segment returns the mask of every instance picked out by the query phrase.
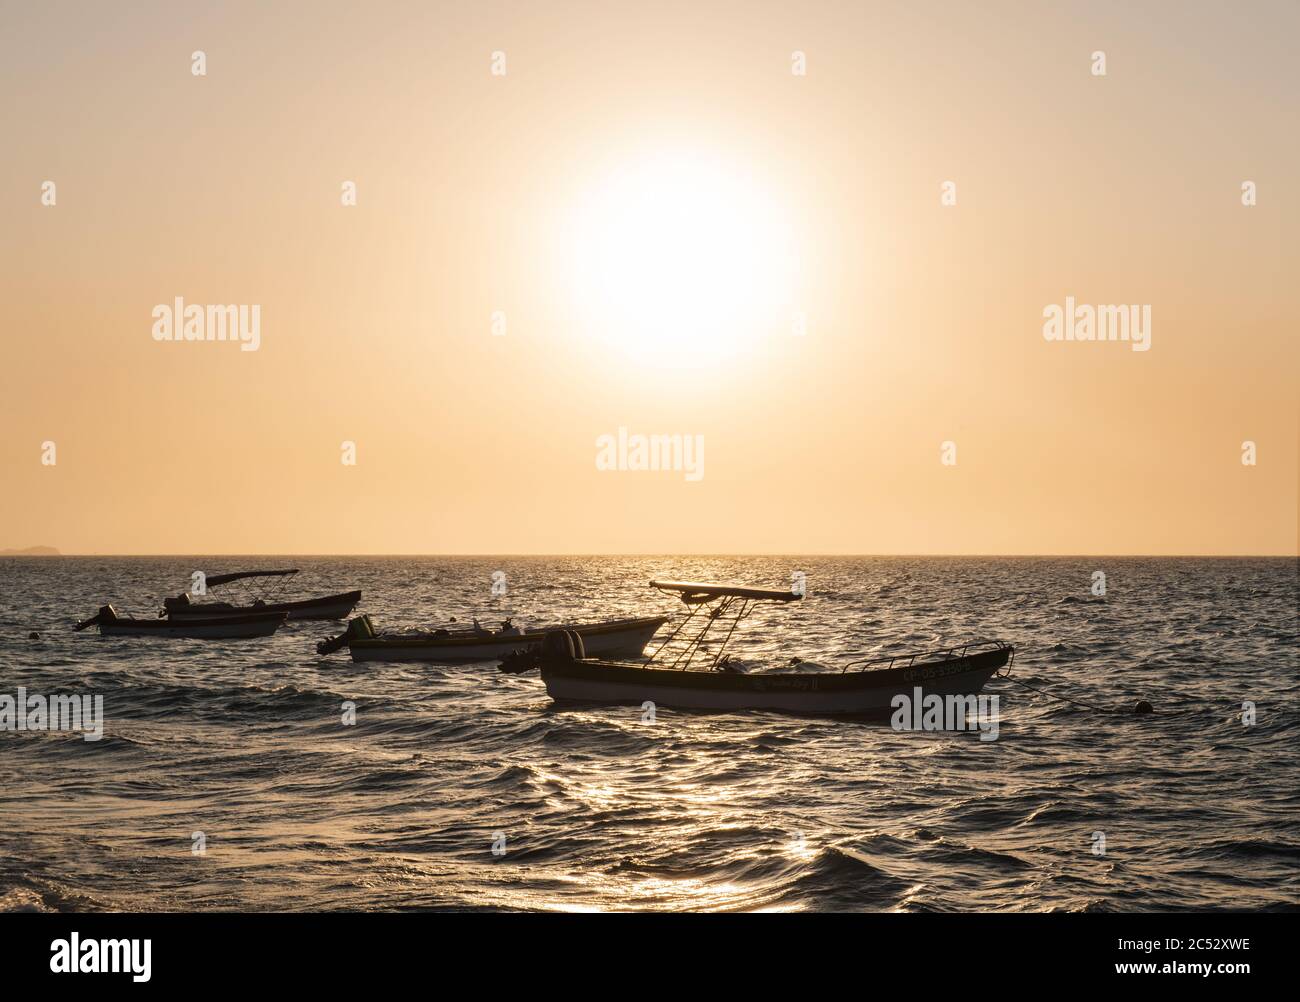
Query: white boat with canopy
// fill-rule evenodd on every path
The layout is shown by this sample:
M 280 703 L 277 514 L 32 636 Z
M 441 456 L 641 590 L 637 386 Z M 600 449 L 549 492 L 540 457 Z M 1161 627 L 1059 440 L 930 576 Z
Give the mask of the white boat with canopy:
M 242 599 L 242 604 L 216 600 L 197 599 L 189 592 L 165 600 L 161 614 L 171 619 L 215 618 L 225 616 L 241 616 L 270 612 L 284 612 L 290 620 L 335 620 L 347 617 L 361 600 L 361 591 L 357 590 L 337 594 L 304 599 L 286 600 L 282 594 L 289 580 L 301 572 L 297 569 L 269 569 L 237 572 L 206 576 L 204 584 L 207 591 L 234 585 L 235 597 Z
M 499 665 L 503 672 L 518 673 L 537 667 L 551 697 L 558 702 L 653 703 L 662 706 L 715 710 L 761 709 L 823 715 L 888 715 L 895 695 L 904 694 L 970 695 L 978 694 L 989 679 L 1014 659 L 1014 646 L 1000 641 L 973 640 L 940 650 L 851 661 L 836 671 L 741 671 L 725 653 L 736 628 L 758 601 L 788 603 L 802 599 L 794 592 L 729 585 L 653 580 L 650 587 L 675 594 L 693 611 L 644 663 L 593 658 L 580 635 L 563 631 L 548 634 L 541 649 L 509 656 Z M 721 642 L 709 654 L 705 639 L 714 627 L 725 630 Z

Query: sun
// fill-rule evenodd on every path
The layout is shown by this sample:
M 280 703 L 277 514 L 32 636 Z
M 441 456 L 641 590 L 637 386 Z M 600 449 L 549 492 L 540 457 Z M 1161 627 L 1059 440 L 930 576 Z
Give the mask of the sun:
M 639 158 L 614 169 L 587 189 L 575 210 L 571 226 L 573 263 L 571 273 L 577 321 L 585 333 L 647 365 L 669 368 L 701 367 L 741 358 L 763 337 L 792 324 L 791 290 L 797 263 L 788 222 L 779 203 L 744 166 L 701 154 L 674 153 Z

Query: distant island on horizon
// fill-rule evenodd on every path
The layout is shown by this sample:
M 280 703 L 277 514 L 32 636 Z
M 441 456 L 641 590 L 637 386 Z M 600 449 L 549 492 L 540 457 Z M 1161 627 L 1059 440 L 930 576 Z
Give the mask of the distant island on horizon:
M 0 556 L 60 556 L 62 555 L 57 548 L 50 546 L 31 546 L 31 547 L 12 549 L 13 548 L 0 549 Z

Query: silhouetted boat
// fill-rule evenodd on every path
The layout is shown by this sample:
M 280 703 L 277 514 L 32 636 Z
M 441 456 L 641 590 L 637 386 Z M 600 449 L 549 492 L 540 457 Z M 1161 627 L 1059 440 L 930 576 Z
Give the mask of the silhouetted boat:
M 362 593 L 358 590 L 326 596 L 290 601 L 270 601 L 274 596 L 258 590 L 248 582 L 270 579 L 281 582 L 299 573 L 299 569 L 283 569 L 240 572 L 208 576 L 205 581 L 206 589 L 213 589 L 236 583 L 247 588 L 248 604 L 240 605 L 218 601 L 195 601 L 190 592 L 165 600 L 162 614 L 172 619 L 208 618 L 245 615 L 270 612 L 285 612 L 291 620 L 336 620 L 348 616 L 360 601 Z
M 80 631 L 97 624 L 101 635 L 203 639 L 243 639 L 271 636 L 285 621 L 288 615 L 283 612 L 266 612 L 237 616 L 224 616 L 204 619 L 196 618 L 180 620 L 160 619 L 136 619 L 119 616 L 112 604 L 102 607 L 96 615 L 77 624 L 75 630 Z
M 549 630 L 528 631 L 508 628 L 499 632 L 465 629 L 412 633 L 376 633 L 368 615 L 352 619 L 345 633 L 317 645 L 318 653 L 327 654 L 348 646 L 354 661 L 414 661 L 449 663 L 453 662 L 495 660 L 517 650 L 539 648 Z M 630 656 L 638 656 L 660 627 L 669 620 L 667 616 L 654 616 L 551 628 L 574 631 L 581 636 L 588 649 L 595 653 Z
M 837 672 L 742 672 L 729 665 L 724 651 L 735 627 L 756 601 L 790 602 L 802 597 L 792 592 L 687 582 L 650 582 L 653 588 L 677 592 L 683 602 L 696 608 L 646 663 L 629 663 L 589 657 L 583 639 L 568 631 L 549 632 L 541 649 L 507 656 L 500 669 L 514 674 L 537 666 L 553 700 L 563 701 L 642 704 L 648 701 L 662 706 L 719 710 L 763 709 L 812 714 L 886 715 L 896 694 L 912 697 L 917 687 L 926 695 L 973 695 L 1015 655 L 1013 646 L 999 641 L 974 641 L 941 651 L 885 657 L 850 663 Z M 720 648 L 700 667 L 692 668 L 708 631 L 717 622 L 730 619 Z M 701 608 L 707 610 L 698 632 L 684 641 L 684 650 L 670 647 Z

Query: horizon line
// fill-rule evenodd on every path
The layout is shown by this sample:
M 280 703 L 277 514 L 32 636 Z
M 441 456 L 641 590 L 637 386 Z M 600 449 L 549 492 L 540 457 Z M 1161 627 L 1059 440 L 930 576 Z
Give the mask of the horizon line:
M 135 552 L 97 552 L 38 554 L 0 551 L 0 558 L 50 559 L 100 557 L 145 558 L 180 558 L 185 557 L 266 559 L 288 557 L 323 558 L 558 558 L 568 557 L 681 558 L 766 558 L 789 557 L 816 558 L 913 558 L 980 559 L 1011 558 L 1029 559 L 1094 558 L 1149 559 L 1300 559 L 1300 553 L 944 553 L 935 552 L 915 553 L 891 552 L 872 553 L 854 552 L 621 552 L 595 551 L 496 553 L 478 552 L 373 552 L 353 553 L 309 552 L 231 552 L 227 553 Z

